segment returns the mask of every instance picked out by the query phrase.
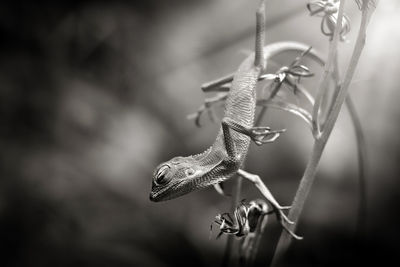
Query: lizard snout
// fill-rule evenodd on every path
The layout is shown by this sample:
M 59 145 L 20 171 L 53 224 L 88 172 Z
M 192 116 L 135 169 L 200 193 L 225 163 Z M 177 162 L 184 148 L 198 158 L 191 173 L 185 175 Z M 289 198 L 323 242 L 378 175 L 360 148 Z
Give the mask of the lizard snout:
M 150 193 L 149 197 L 150 201 L 157 202 L 156 198 L 156 194 L 153 193 L 155 192 L 150 192 Z

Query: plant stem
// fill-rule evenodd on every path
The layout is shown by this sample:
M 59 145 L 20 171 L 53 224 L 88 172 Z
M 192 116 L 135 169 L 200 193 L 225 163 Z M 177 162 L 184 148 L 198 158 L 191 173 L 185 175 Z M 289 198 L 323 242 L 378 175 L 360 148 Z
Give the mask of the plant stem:
M 358 202 L 358 211 L 356 227 L 356 235 L 357 239 L 361 239 L 365 229 L 365 225 L 367 214 L 367 203 L 366 190 L 367 186 L 366 181 L 366 160 L 367 156 L 366 147 L 366 143 L 365 138 L 360 119 L 358 116 L 355 106 L 351 97 L 348 94 L 345 101 L 354 130 L 355 134 L 357 152 L 358 168 L 358 191 L 359 195 Z M 334 93 L 334 98 L 335 100 L 340 89 L 340 75 L 338 59 L 338 53 L 336 53 L 332 78 L 334 79 L 336 87 L 337 88 Z M 333 102 L 330 105 L 329 111 L 332 110 Z M 329 116 L 329 113 L 326 115 Z
M 342 105 L 346 98 L 349 86 L 353 77 L 354 73 L 362 51 L 365 44 L 367 23 L 368 23 L 368 9 L 366 6 L 362 11 L 362 16 L 361 23 L 358 35 L 351 59 L 343 81 L 329 117 L 327 119 L 326 125 L 321 137 L 321 139 L 327 139 L 332 131 L 340 111 Z
M 362 128 L 361 122 L 356 114 L 356 110 L 353 102 L 350 97 L 346 97 L 346 103 L 352 120 L 356 138 L 357 144 L 358 166 L 358 172 L 359 170 L 358 179 L 358 183 L 359 201 L 357 221 L 356 228 L 356 237 L 360 240 L 365 232 L 365 224 L 367 217 L 367 198 L 366 193 L 367 189 L 366 176 L 366 154 L 367 156 L 366 147 L 366 143 L 364 134 Z
M 321 133 L 319 118 L 319 114 L 321 106 L 322 100 L 328 92 L 329 76 L 331 72 L 335 62 L 339 38 L 339 34 L 341 30 L 342 26 L 342 22 L 344 7 L 345 0 L 341 0 L 338 13 L 337 24 L 334 31 L 333 37 L 329 44 L 329 49 L 327 61 L 324 67 L 324 70 L 317 89 L 317 94 L 316 96 L 312 114 L 313 120 L 313 134 L 315 138 L 319 138 Z
M 358 191 L 359 195 L 358 202 L 358 212 L 356 226 L 356 235 L 357 239 L 361 239 L 365 229 L 365 225 L 367 214 L 367 201 L 366 192 L 367 188 L 366 179 L 366 160 L 367 156 L 366 147 L 366 143 L 365 138 L 360 119 L 357 114 L 357 112 L 353 100 L 348 94 L 345 101 L 354 130 L 355 134 L 357 152 L 358 168 Z M 333 78 L 336 84 L 337 90 L 335 90 L 334 98 L 335 100 L 340 89 L 340 77 L 338 61 L 338 55 L 336 52 L 335 58 L 333 74 Z M 332 104 L 329 106 L 333 106 L 333 102 Z M 329 110 L 333 110 L 331 107 Z
M 306 199 L 310 191 L 312 185 L 316 176 L 317 168 L 323 152 L 326 142 L 320 139 L 315 141 L 312 152 L 311 157 L 308 163 L 293 202 L 293 204 L 288 216 L 294 223 L 292 226 L 287 226 L 294 231 L 296 227 Z M 281 235 L 276 248 L 274 256 L 272 260 L 272 266 L 276 266 L 288 248 L 291 241 L 291 237 L 286 231 L 282 231 Z
M 290 228 L 295 229 L 305 202 L 314 180 L 320 158 L 338 117 L 342 105 L 345 101 L 348 89 L 363 48 L 365 44 L 366 34 L 366 30 L 369 18 L 367 3 L 364 1 L 362 12 L 362 19 L 355 47 L 343 82 L 338 93 L 331 111 L 329 115 L 325 126 L 320 138 L 315 141 L 311 158 L 301 181 L 288 217 L 296 223 Z M 272 261 L 272 266 L 276 266 L 290 245 L 291 239 L 289 235 L 285 232 L 282 232 L 274 257 Z M 341 18 L 339 12 L 338 24 L 341 25 Z M 344 1 L 340 3 L 342 5 Z M 335 31 L 339 28 L 337 27 Z
M 324 128 L 320 138 L 316 139 L 314 145 L 311 157 L 309 161 L 295 197 L 289 215 L 290 219 L 295 222 L 290 228 L 295 231 L 295 229 L 305 202 L 310 190 L 316 175 L 318 165 L 324 149 L 335 124 L 339 114 L 342 105 L 346 98 L 348 89 L 363 48 L 365 44 L 366 34 L 366 30 L 369 19 L 368 5 L 366 0 L 364 1 L 362 11 L 362 16 L 360 28 L 353 53 L 343 82 L 337 95 L 331 111 L 328 117 Z M 291 240 L 290 235 L 283 231 L 277 246 L 274 257 L 272 261 L 272 266 L 276 266 L 289 247 Z M 338 23 L 335 30 L 336 35 L 341 25 L 344 1 L 342 0 L 339 10 Z
M 222 263 L 222 267 L 225 267 L 230 266 L 230 262 L 233 262 L 235 253 L 232 253 L 234 246 L 234 240 L 235 240 L 233 235 L 229 235 L 227 239 L 227 243 L 226 244 Z M 234 186 L 235 189 L 234 194 L 232 198 L 231 204 L 231 208 L 232 214 L 236 208 L 237 204 L 240 201 L 241 191 L 243 179 L 240 175 L 236 175 L 236 182 Z M 244 169 L 244 164 L 243 167 Z

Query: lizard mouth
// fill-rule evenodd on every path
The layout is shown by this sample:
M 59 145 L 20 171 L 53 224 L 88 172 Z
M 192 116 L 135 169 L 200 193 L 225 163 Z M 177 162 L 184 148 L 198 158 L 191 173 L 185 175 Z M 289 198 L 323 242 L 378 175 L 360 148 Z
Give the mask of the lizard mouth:
M 157 194 L 153 192 L 150 192 L 150 196 L 149 197 L 150 201 L 156 202 L 157 200 Z
M 172 186 L 169 186 L 157 191 L 151 191 L 149 197 L 150 201 L 157 202 L 171 199 L 176 197 L 180 195 L 172 194 L 168 195 L 167 192 L 171 190 L 172 187 L 176 188 L 177 187 L 182 183 L 180 181 Z M 172 190 L 172 192 L 178 192 L 178 190 Z
M 150 193 L 149 197 L 150 201 L 157 202 L 161 201 L 162 199 L 162 195 L 167 189 L 166 187 L 164 190 L 156 192 L 152 191 Z
M 154 202 L 158 202 L 171 199 L 172 198 L 174 198 L 172 197 L 174 196 L 164 197 L 168 195 L 164 194 L 167 190 L 163 190 L 162 192 L 151 192 L 149 197 L 150 201 Z

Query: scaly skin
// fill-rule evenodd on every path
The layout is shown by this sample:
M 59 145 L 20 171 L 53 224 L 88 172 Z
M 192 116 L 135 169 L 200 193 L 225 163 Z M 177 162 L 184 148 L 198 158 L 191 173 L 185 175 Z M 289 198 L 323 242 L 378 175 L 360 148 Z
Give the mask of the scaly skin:
M 153 177 L 152 189 L 150 195 L 150 200 L 158 202 L 175 198 L 199 189 L 220 183 L 230 178 L 236 174 L 246 157 L 251 139 L 248 134 L 241 133 L 236 130 L 232 130 L 232 124 L 247 129 L 252 129 L 254 122 L 256 103 L 256 90 L 257 80 L 264 70 L 264 66 L 255 66 L 254 61 L 256 55 L 252 54 L 243 61 L 234 76 L 231 89 L 227 97 L 224 116 L 222 122 L 222 126 L 213 145 L 201 154 L 184 157 L 176 157 L 158 166 L 155 171 Z M 264 47 L 264 62 L 267 63 L 269 58 L 283 52 L 292 51 L 302 52 L 308 49 L 306 45 L 294 42 L 279 42 Z

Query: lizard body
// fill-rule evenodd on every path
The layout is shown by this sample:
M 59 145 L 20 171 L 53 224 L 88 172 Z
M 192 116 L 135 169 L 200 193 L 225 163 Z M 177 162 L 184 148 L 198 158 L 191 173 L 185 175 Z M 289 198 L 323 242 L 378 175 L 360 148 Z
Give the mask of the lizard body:
M 154 173 L 153 178 L 152 190 L 150 195 L 150 199 L 156 202 L 175 198 L 199 189 L 220 183 L 230 178 L 237 173 L 247 154 L 251 139 L 249 129 L 253 129 L 256 106 L 256 87 L 258 79 L 265 67 L 265 66 L 255 66 L 255 55 L 253 53 L 242 62 L 234 76 L 231 88 L 227 97 L 222 125 L 212 146 L 202 153 L 185 157 L 176 157 L 166 162 L 159 165 Z M 310 48 L 306 45 L 295 42 L 278 42 L 264 47 L 263 52 L 266 64 L 269 58 L 283 52 L 292 51 L 302 52 Z M 271 135 L 271 133 L 277 137 L 280 132 L 265 132 L 265 135 Z M 257 142 L 257 136 L 253 140 Z
M 305 52 L 310 47 L 294 42 L 280 42 L 264 46 L 265 22 L 265 0 L 261 4 L 256 14 L 256 41 L 255 52 L 249 56 L 243 61 L 234 75 L 231 87 L 226 100 L 224 115 L 221 127 L 213 144 L 207 150 L 200 154 L 183 157 L 176 157 L 159 165 L 154 172 L 150 200 L 157 202 L 172 199 L 209 186 L 215 186 L 237 174 L 253 182 L 260 191 L 273 207 L 282 226 L 296 239 L 302 239 L 288 228 L 285 223 L 292 223 L 282 211 L 291 207 L 280 206 L 258 175 L 254 175 L 246 172 L 240 168 L 245 159 L 251 140 L 258 145 L 273 142 L 284 131 L 271 131 L 269 127 L 254 127 L 254 121 L 257 101 L 256 94 L 257 83 L 266 68 L 269 58 L 282 52 L 293 51 Z

